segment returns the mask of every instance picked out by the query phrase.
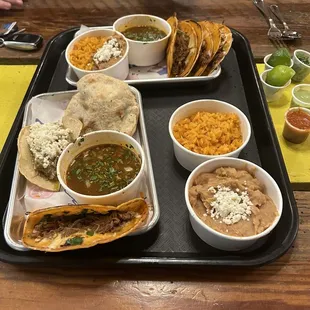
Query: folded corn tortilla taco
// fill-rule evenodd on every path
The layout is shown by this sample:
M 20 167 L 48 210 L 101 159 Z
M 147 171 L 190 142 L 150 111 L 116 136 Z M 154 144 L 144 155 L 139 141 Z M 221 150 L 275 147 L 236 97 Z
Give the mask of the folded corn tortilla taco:
M 168 19 L 169 23 L 173 26 L 174 32 L 170 41 L 168 45 L 167 52 L 167 67 L 168 77 L 183 77 L 188 75 L 192 69 L 199 55 L 202 43 L 202 30 L 200 25 L 196 22 L 191 20 L 187 20 L 178 22 L 175 16 Z
M 176 14 L 172 15 L 174 16 L 169 17 L 167 21 L 171 27 L 171 33 L 167 47 L 166 53 L 167 57 L 167 72 L 169 78 L 171 76 L 171 72 L 173 61 L 173 54 L 174 46 L 176 38 L 176 33 L 178 26 L 178 20 L 176 16 Z
M 191 72 L 191 75 L 196 76 L 201 76 L 212 59 L 215 53 L 213 50 L 214 43 L 213 42 L 213 37 L 217 33 L 213 31 L 212 27 L 208 27 L 207 24 L 206 25 L 204 21 L 200 22 L 197 23 L 201 26 L 202 32 L 202 40 L 201 49 L 199 55 Z M 215 44 L 220 41 L 215 39 Z
M 122 204 L 117 207 L 97 205 L 68 205 L 53 207 L 35 211 L 29 214 L 25 222 L 22 240 L 25 247 L 36 250 L 48 252 L 57 252 L 91 247 L 100 244 L 108 243 L 125 236 L 135 230 L 147 219 L 148 213 L 148 207 L 144 199 L 138 198 Z
M 228 53 L 231 47 L 232 43 L 232 34 L 229 28 L 222 24 L 217 24 L 220 35 L 220 41 L 218 49 L 215 54 L 212 60 L 208 65 L 204 73 L 204 75 L 208 75 L 212 73 L 218 66 L 223 60 Z
M 24 127 L 20 132 L 18 138 L 18 165 L 20 173 L 30 182 L 44 189 L 52 191 L 59 191 L 60 185 L 57 179 L 56 170 L 57 162 L 61 152 L 66 146 L 78 137 L 82 129 L 83 124 L 78 120 L 67 117 L 63 117 L 62 122 L 48 123 L 44 124 L 36 123 L 32 125 Z

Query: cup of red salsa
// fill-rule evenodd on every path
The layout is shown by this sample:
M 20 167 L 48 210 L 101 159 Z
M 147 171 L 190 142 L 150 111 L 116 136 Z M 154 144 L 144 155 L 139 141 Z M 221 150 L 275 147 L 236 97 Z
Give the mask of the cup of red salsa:
M 285 115 L 285 122 L 283 130 L 283 137 L 288 141 L 296 144 L 304 142 L 308 138 L 310 131 L 310 109 L 295 107 L 288 110 Z

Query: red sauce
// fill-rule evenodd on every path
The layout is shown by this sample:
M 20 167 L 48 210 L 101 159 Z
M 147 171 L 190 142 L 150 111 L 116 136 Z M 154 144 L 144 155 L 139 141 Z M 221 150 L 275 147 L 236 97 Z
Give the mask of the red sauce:
M 287 115 L 287 121 L 293 126 L 300 129 L 305 130 L 310 129 L 310 115 L 306 113 L 301 110 L 297 110 L 295 111 L 289 112 Z

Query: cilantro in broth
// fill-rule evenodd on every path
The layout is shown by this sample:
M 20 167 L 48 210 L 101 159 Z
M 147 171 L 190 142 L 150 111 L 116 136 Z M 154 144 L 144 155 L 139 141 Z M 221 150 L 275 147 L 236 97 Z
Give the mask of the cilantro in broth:
M 80 153 L 72 162 L 68 169 L 66 176 L 66 183 L 73 190 L 82 194 L 91 195 L 105 195 L 119 190 L 123 188 L 133 181 L 139 172 L 141 167 L 141 162 L 139 157 L 134 152 L 134 148 L 130 145 L 125 146 L 114 144 L 104 144 L 89 148 Z

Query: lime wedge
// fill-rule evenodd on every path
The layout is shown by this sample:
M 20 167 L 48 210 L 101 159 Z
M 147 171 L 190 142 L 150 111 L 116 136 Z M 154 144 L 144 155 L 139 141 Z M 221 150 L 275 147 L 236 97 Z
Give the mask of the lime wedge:
M 295 75 L 295 71 L 291 68 L 283 65 L 278 65 L 268 72 L 266 78 L 266 83 L 273 86 L 279 87 L 283 86 Z
M 267 62 L 270 66 L 274 67 L 280 65 L 290 66 L 291 62 L 291 57 L 289 52 L 288 49 L 284 48 L 280 48 L 273 53 Z

